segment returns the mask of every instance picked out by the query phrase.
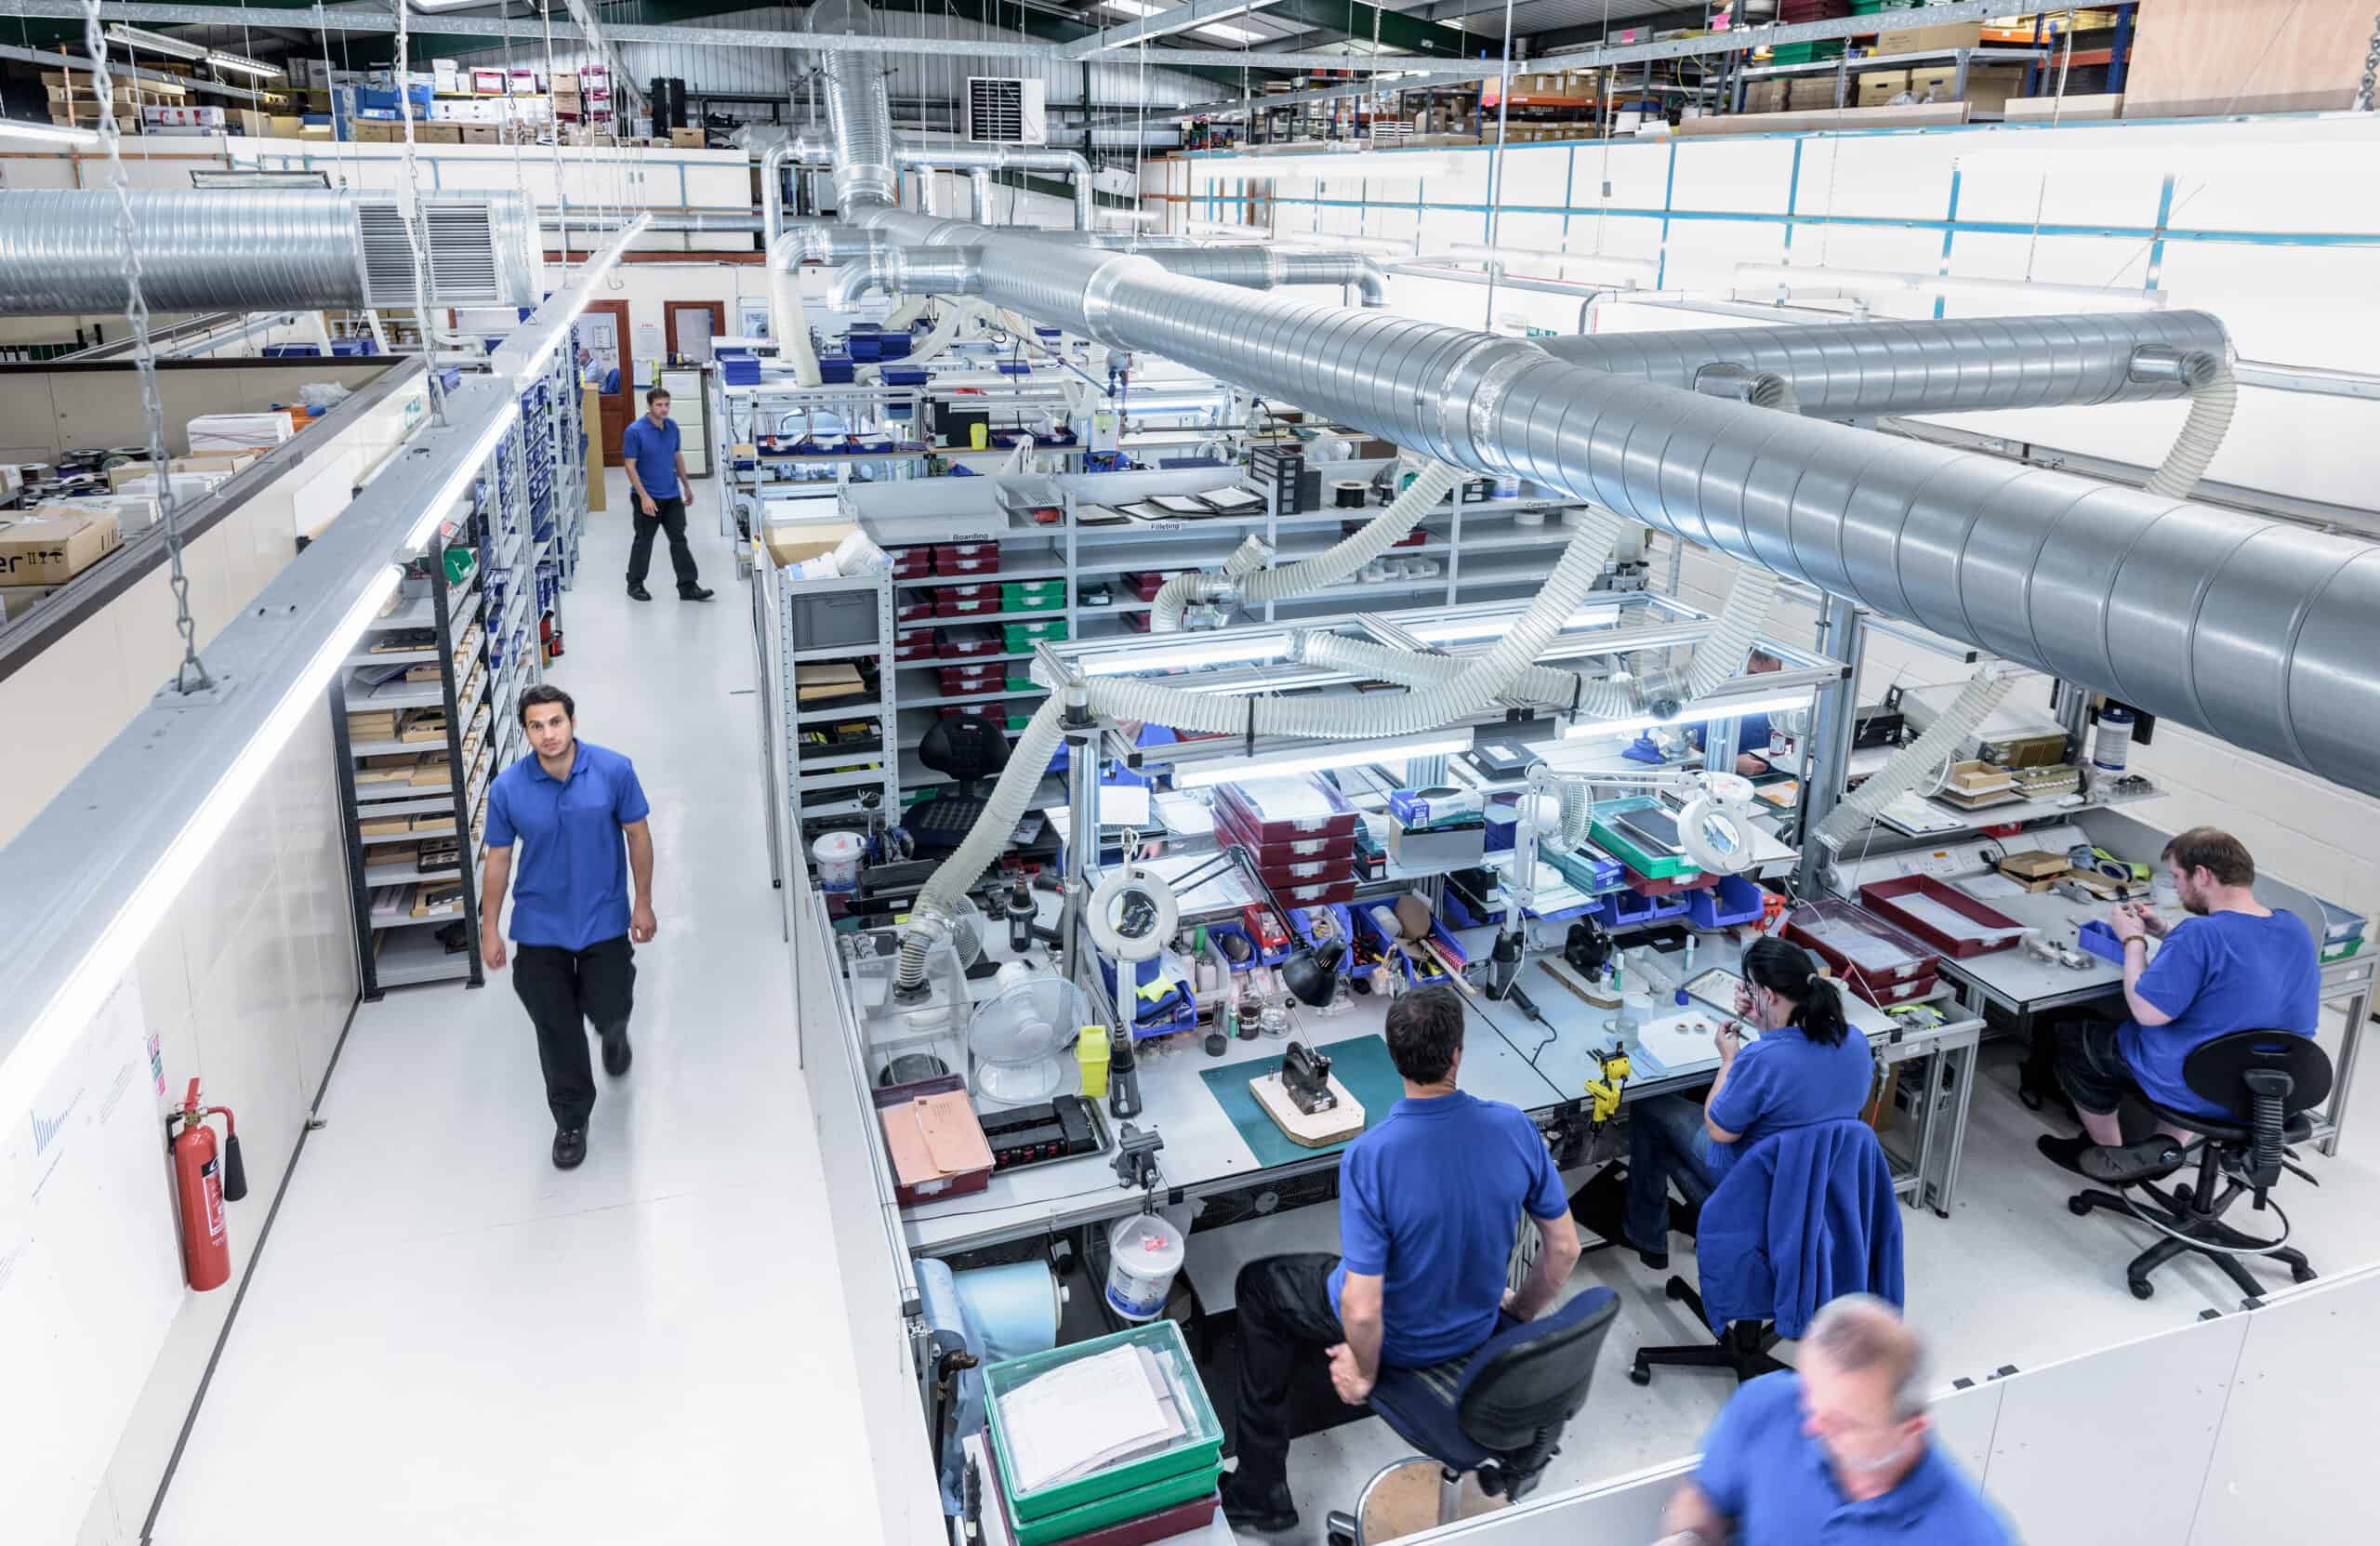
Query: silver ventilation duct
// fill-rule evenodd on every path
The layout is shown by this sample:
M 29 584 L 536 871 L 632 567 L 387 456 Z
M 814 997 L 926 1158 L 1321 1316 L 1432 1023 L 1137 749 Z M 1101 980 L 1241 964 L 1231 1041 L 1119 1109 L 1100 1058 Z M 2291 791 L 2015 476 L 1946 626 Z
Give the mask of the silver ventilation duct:
M 228 311 L 413 306 L 416 276 L 400 207 L 391 197 L 317 190 L 246 189 L 134 192 L 131 196 L 144 299 L 156 311 Z M 118 203 L 111 191 L 0 192 L 0 315 L 59 315 L 118 311 L 125 308 Z M 426 260 L 436 305 L 527 305 L 536 300 L 529 223 L 517 192 L 425 198 Z
M 856 252 L 848 240 L 808 232 L 788 261 L 825 256 L 856 258 L 831 284 L 826 303 L 834 310 L 850 310 L 870 287 L 915 295 L 972 295 L 982 292 L 981 251 L 973 248 L 893 246 L 881 232 L 863 232 Z M 1242 288 L 1264 289 L 1295 284 L 1338 284 L 1356 286 L 1366 308 L 1384 305 L 1383 276 L 1377 263 L 1360 255 L 1279 253 L 1262 248 L 1182 248 L 1155 249 L 1144 255 L 1169 271 Z M 1067 238 L 1074 233 L 1057 232 L 1044 235 Z
M 2205 312 L 2185 311 L 1913 322 L 1895 321 L 1593 335 L 1538 340 L 1546 354 L 1611 374 L 1681 389 L 1693 388 L 1704 368 L 1720 363 L 1784 378 L 1805 414 L 1838 417 L 2096 404 L 2188 396 L 2189 385 L 2183 373 L 2170 367 L 2143 370 L 2145 360 L 2229 355 L 2229 339 L 2219 320 Z
M 882 68 L 866 54 L 828 53 L 823 57 L 821 73 L 835 153 L 834 180 L 839 208 L 847 219 L 867 209 L 897 207 L 899 184 L 888 96 Z

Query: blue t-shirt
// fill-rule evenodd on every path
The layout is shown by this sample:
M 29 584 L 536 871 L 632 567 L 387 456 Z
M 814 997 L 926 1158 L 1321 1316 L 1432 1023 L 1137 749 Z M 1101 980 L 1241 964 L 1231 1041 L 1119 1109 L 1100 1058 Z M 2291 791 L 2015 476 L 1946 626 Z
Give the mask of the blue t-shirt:
M 1461 1090 L 1438 1098 L 1403 1100 L 1345 1151 L 1341 1169 L 1342 1262 L 1330 1275 L 1328 1289 L 1335 1308 L 1347 1273 L 1383 1277 L 1382 1363 L 1387 1367 L 1423 1368 L 1473 1352 L 1493 1335 L 1522 1210 L 1538 1220 L 1553 1220 L 1568 1210 L 1559 1174 L 1534 1123 L 1513 1104 L 1480 1101 Z
M 2281 910 L 2264 918 L 2228 910 L 2186 919 L 2172 930 L 2143 970 L 2135 986 L 2141 997 L 2174 1019 L 2162 1026 L 2144 1026 L 2128 1018 L 2119 1031 L 2122 1056 L 2145 1095 L 2162 1104 L 2215 1116 L 2219 1111 L 2192 1094 L 2181 1077 L 2184 1060 L 2196 1047 L 2239 1029 L 2274 1029 L 2312 1037 L 2318 1026 L 2319 969 L 2310 933 L 2296 915 Z
M 646 818 L 650 806 L 628 758 L 581 740 L 566 784 L 548 775 L 533 752 L 498 773 L 487 798 L 486 844 L 491 850 L 526 844 L 514 862 L 511 936 L 517 943 L 578 950 L 628 933 L 630 910 L 624 826 Z
M 1804 1433 L 1800 1377 L 1789 1371 L 1766 1375 L 1742 1384 L 1705 1435 L 1694 1482 L 1733 1526 L 1732 1546 L 1858 1546 L 1871 1542 L 1932 1546 L 2014 1546 L 2018 1538 L 1970 1478 L 1929 1440 L 1918 1464 L 1890 1491 L 1858 1503 L 1845 1499 L 1822 1444 Z
M 1873 1082 L 1873 1060 L 1867 1038 L 1854 1028 L 1839 1045 L 1825 1046 L 1791 1026 L 1764 1032 L 1745 1043 L 1716 1098 L 1706 1106 L 1706 1117 L 1719 1128 L 1739 1135 L 1734 1143 L 1712 1143 L 1709 1152 L 1713 1185 L 1757 1140 L 1778 1130 L 1858 1116 L 1866 1105 Z
M 681 431 L 675 419 L 667 419 L 659 429 L 654 428 L 648 416 L 641 416 L 622 434 L 623 457 L 633 463 L 645 493 L 657 501 L 677 496 L 679 492 L 674 465 L 681 444 Z

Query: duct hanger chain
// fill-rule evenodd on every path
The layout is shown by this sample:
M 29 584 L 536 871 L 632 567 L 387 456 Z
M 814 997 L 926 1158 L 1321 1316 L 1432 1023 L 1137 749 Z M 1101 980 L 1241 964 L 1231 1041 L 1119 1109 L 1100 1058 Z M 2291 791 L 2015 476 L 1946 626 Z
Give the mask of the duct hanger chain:
M 2375 13 L 2373 31 L 2368 46 L 2355 106 L 2358 111 L 2372 112 L 2375 107 L 2375 79 L 2380 77 L 2380 13 Z
M 210 690 L 217 684 L 197 653 L 177 497 L 168 461 L 148 307 L 144 297 L 135 216 L 120 152 L 120 132 L 114 113 L 112 77 L 98 0 L 84 0 L 86 47 L 90 59 L 94 96 L 99 110 L 99 131 L 107 152 L 107 184 L 115 196 L 126 300 L 125 315 L 132 330 L 158 517 L 165 535 L 178 631 L 184 650 L 175 676 L 175 690 L 186 694 Z

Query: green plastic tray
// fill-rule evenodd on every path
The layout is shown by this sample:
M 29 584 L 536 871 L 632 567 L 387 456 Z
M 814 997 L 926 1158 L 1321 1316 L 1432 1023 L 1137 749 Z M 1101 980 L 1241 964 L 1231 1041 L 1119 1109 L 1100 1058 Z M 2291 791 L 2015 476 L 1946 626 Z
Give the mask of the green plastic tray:
M 1633 811 L 1654 807 L 1659 802 L 1652 798 L 1640 797 L 1597 805 L 1597 813 L 1590 826 L 1593 841 L 1647 879 L 1664 879 L 1699 872 L 1699 867 L 1682 854 L 1656 855 L 1646 852 L 1606 821 Z
M 1019 1546 L 1037 1546 L 1201 1496 L 1212 1486 L 1221 1462 L 1223 1434 L 1177 1324 L 1161 1318 L 1112 1335 L 987 1366 L 983 1371 L 988 1430 L 1011 1515 L 1019 1526 Z M 1027 1493 L 1019 1491 L 999 1412 L 1000 1397 L 1050 1369 L 1127 1344 L 1146 1347 L 1173 1378 L 1194 1408 L 1184 1417 L 1188 1431 L 1173 1448 L 1097 1473 Z M 1038 1526 L 1066 1515 L 1066 1528 L 1045 1530 Z

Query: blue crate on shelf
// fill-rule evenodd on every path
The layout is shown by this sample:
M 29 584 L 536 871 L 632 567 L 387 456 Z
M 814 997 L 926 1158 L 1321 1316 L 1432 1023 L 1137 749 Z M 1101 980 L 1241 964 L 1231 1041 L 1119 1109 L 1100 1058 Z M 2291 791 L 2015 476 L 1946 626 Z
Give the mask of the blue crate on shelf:
M 822 384 L 851 384 L 854 379 L 853 357 L 847 355 L 820 355 L 817 362 Z
M 1765 913 L 1766 893 L 1754 880 L 1739 875 L 1721 875 L 1715 887 L 1686 892 L 1687 918 L 1697 929 L 1708 930 L 1757 921 Z

